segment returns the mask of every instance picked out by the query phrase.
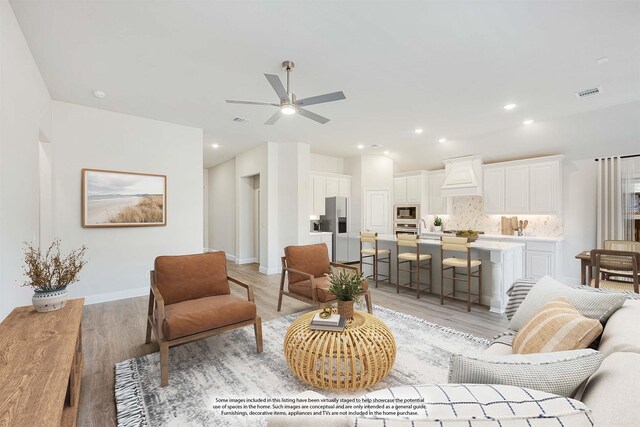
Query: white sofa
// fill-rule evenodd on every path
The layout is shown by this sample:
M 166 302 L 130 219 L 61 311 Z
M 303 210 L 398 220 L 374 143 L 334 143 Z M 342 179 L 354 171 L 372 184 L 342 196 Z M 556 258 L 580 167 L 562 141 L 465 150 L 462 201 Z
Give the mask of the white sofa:
M 612 427 L 627 427 L 640 426 L 640 300 L 628 300 L 607 321 L 597 349 L 605 356 L 600 367 L 581 388 L 575 398 L 583 403 L 590 409 L 595 426 Z M 308 424 L 300 418 L 294 417 L 290 419 L 274 417 L 268 420 L 268 427 L 310 425 L 314 421 L 321 425 L 323 421 L 310 419 Z M 496 340 L 485 350 L 485 354 L 496 355 L 507 355 L 512 353 L 509 339 Z M 353 418 L 334 418 L 329 425 L 333 426 L 346 426 L 353 425 Z

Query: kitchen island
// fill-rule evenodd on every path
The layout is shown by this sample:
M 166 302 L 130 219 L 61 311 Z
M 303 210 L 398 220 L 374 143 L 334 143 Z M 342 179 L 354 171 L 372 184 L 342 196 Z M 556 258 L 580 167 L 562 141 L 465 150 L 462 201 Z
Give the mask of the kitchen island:
M 524 257 L 525 244 L 520 242 L 499 242 L 479 240 L 470 244 L 472 259 L 480 259 L 483 264 L 482 275 L 483 285 L 482 304 L 489 306 L 491 312 L 503 313 L 508 299 L 506 292 L 514 281 L 525 276 L 524 265 Z M 423 238 L 418 240 L 421 253 L 426 253 L 432 255 L 433 275 L 433 282 L 432 291 L 435 295 L 440 293 L 440 271 L 441 267 L 440 250 L 440 239 Z M 395 287 L 396 249 L 396 240 L 394 235 L 379 235 L 379 249 L 391 249 L 390 278 Z M 402 273 L 401 278 L 401 283 L 408 283 L 408 273 Z M 445 289 L 447 293 L 451 288 L 450 280 L 445 280 Z M 386 273 L 386 265 L 382 264 L 380 268 L 382 273 Z M 426 282 L 429 278 L 422 278 L 421 282 Z M 365 274 L 371 274 L 369 266 L 369 271 L 365 270 Z M 476 278 L 472 285 L 475 290 Z M 446 256 L 454 256 L 454 253 L 450 253 Z M 457 257 L 464 257 L 460 253 Z M 381 282 L 381 286 L 386 286 Z

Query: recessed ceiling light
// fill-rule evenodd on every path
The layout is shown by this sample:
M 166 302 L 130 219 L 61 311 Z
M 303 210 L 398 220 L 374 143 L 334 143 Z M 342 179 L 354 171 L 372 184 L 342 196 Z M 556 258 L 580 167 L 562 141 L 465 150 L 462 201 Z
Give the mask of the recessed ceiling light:
M 609 62 L 608 58 L 607 57 L 603 57 L 601 58 L 600 58 L 595 61 L 597 63 L 595 64 L 601 65 Z
M 514 104 L 508 104 L 504 106 L 505 111 L 506 110 L 511 110 L 513 109 L 518 105 Z
M 423 129 L 422 128 L 418 128 L 413 131 L 417 134 L 421 134 L 423 133 Z
M 104 91 L 98 90 L 94 90 L 93 95 L 97 98 L 101 99 L 106 97 L 106 93 Z
M 386 155 L 390 154 L 390 151 L 386 150 L 384 152 L 385 156 Z
M 526 119 L 528 120 L 523 121 L 523 125 L 529 125 L 535 122 L 533 121 L 535 120 L 530 119 Z
M 364 147 L 364 145 L 360 144 L 356 147 L 359 149 L 363 149 Z
M 214 143 L 214 144 L 211 145 L 211 147 L 215 149 L 219 148 L 219 144 Z
M 447 141 L 447 139 L 445 138 L 441 138 L 437 141 L 440 143 L 443 143 Z

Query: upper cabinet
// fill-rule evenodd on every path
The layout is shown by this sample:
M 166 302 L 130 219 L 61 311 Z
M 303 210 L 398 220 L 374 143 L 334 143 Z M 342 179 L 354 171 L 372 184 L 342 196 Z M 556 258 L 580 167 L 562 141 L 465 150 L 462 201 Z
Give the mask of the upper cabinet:
M 484 176 L 483 201 L 485 214 L 540 214 L 557 215 L 561 213 L 562 203 L 562 167 L 563 155 L 546 157 L 491 164 L 483 166 Z
M 433 215 L 443 215 L 447 214 L 447 198 L 442 195 L 442 187 L 445 180 L 445 171 L 443 170 L 437 171 L 429 172 L 429 201 L 427 213 Z
M 350 197 L 351 193 L 351 177 L 347 175 L 336 174 L 321 172 L 311 172 L 310 177 L 310 215 L 325 215 L 325 198 L 338 196 L 343 197 Z
M 427 201 L 428 181 L 426 172 L 420 171 L 408 174 L 404 174 L 394 177 L 394 204 L 411 204 L 426 205 Z

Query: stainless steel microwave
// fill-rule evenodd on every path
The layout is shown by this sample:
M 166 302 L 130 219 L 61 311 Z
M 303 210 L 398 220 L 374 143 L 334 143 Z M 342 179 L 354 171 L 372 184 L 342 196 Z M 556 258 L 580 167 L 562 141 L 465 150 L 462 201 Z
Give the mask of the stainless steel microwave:
M 420 218 L 420 209 L 419 205 L 396 205 L 394 208 L 394 222 L 417 222 Z

